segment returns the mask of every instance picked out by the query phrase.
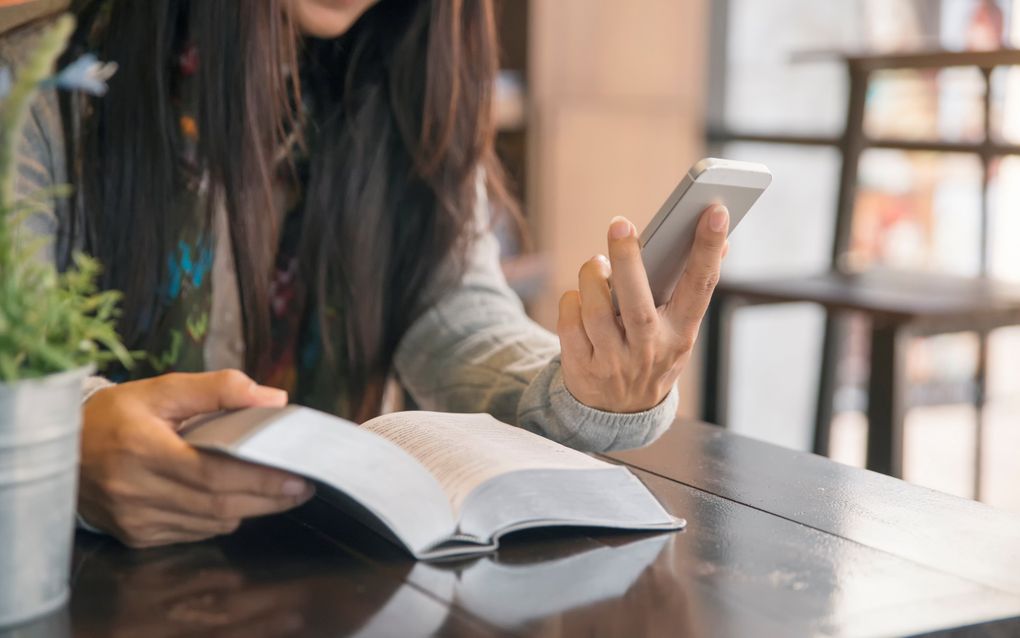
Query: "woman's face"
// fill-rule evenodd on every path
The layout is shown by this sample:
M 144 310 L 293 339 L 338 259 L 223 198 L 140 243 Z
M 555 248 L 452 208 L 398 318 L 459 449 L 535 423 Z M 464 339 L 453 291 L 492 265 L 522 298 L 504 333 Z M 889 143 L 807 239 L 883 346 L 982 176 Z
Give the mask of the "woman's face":
M 320 38 L 333 38 L 344 34 L 363 13 L 379 0 L 288 0 L 290 6 L 299 28 L 304 34 Z

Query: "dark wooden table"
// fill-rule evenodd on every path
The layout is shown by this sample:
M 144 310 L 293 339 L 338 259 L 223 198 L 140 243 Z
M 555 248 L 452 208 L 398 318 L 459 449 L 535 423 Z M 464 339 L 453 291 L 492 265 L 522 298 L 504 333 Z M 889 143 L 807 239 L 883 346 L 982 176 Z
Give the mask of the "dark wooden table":
M 630 466 L 672 513 L 689 519 L 687 531 L 662 535 L 601 533 L 583 530 L 528 533 L 509 538 L 497 556 L 467 563 L 415 564 L 405 554 L 353 522 L 314 503 L 293 514 L 249 522 L 235 535 L 206 543 L 132 552 L 109 539 L 80 532 L 76 540 L 70 609 L 45 623 L 48 633 L 24 631 L 19 636 L 306 636 L 379 635 L 703 636 L 906 635 L 934 633 L 956 636 L 1020 636 L 1020 517 L 815 456 L 790 451 L 696 423 L 677 423 L 657 444 L 643 450 L 612 455 Z

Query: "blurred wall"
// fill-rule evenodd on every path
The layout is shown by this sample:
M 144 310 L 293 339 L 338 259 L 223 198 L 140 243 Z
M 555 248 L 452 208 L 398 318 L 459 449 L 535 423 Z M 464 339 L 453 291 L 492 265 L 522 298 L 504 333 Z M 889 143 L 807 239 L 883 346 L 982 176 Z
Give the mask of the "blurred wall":
M 540 249 L 548 256 L 551 271 L 549 288 L 534 312 L 546 326 L 555 326 L 558 298 L 565 289 L 576 288 L 576 273 L 582 263 L 596 253 L 605 253 L 608 222 L 615 215 L 625 215 L 642 229 L 693 162 L 702 154 L 708 11 L 708 0 L 535 0 L 530 3 L 529 48 L 528 210 Z M 682 413 L 693 414 L 696 408 L 698 364 L 691 364 L 681 383 Z
M 54 13 L 64 8 L 69 4 L 69 0 L 0 0 L 0 32 L 14 28 L 36 18 Z

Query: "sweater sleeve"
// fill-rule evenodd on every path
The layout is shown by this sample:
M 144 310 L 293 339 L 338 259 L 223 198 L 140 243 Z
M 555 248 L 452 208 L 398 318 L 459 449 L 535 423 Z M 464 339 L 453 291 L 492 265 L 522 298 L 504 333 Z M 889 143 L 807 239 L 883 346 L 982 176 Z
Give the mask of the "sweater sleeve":
M 42 191 L 67 182 L 64 163 L 62 131 L 56 97 L 51 90 L 40 95 L 32 105 L 28 119 L 20 132 L 15 158 L 14 194 L 17 199 L 34 198 L 42 205 L 42 209 L 26 218 L 15 230 L 16 241 L 24 242 L 42 239 L 36 257 L 55 264 L 57 260 L 57 241 L 66 230 L 68 219 L 68 206 L 66 201 L 51 196 L 39 197 Z
M 30 106 L 30 112 L 21 131 L 0 132 L 0 136 L 8 134 L 17 136 L 15 144 L 15 159 L 14 194 L 16 198 L 33 198 L 43 209 L 24 220 L 15 231 L 16 241 L 33 241 L 38 244 L 37 258 L 57 264 L 57 256 L 81 247 L 81 242 L 71 242 L 71 207 L 68 200 L 43 193 L 47 189 L 68 183 L 64 138 L 57 92 L 51 88 L 40 92 Z M 0 67 L 5 67 L 16 77 L 42 31 L 50 25 L 51 21 L 42 22 L 5 34 L 0 39 Z
M 42 190 L 64 182 L 63 159 L 63 142 L 55 96 L 51 93 L 42 95 L 33 106 L 31 115 L 21 135 L 16 156 L 15 196 L 20 198 L 33 196 Z M 56 264 L 57 254 L 56 242 L 62 231 L 61 224 L 67 221 L 67 208 L 65 203 L 50 198 L 47 208 L 27 218 L 16 231 L 15 237 L 17 242 L 34 242 L 41 240 L 36 258 Z M 92 375 L 84 381 L 82 391 L 82 403 L 86 402 L 94 393 L 113 384 L 101 377 Z M 79 528 L 98 533 L 97 529 L 87 523 L 80 514 L 76 512 L 76 523 Z
M 39 198 L 39 194 L 54 186 L 67 183 L 63 132 L 56 92 L 49 90 L 41 93 L 32 104 L 29 117 L 23 129 L 15 133 L 19 138 L 16 145 L 14 192 L 16 198 L 36 197 L 43 205 L 43 209 L 25 219 L 15 230 L 15 241 L 38 244 L 36 259 L 58 266 L 58 250 L 65 246 L 60 242 L 71 242 L 72 249 L 81 247 L 70 234 L 70 207 L 66 200 L 50 196 Z M 0 63 L 8 65 L 17 73 L 18 52 L 30 50 L 24 39 L 33 37 L 30 32 L 17 38 L 5 40 L 0 46 Z M 99 376 L 91 376 L 84 381 L 82 389 L 82 404 L 95 393 L 114 384 Z M 80 515 L 76 514 L 77 527 L 95 532 L 100 531 L 87 523 Z
M 558 338 L 528 318 L 520 301 L 508 285 L 500 269 L 498 240 L 487 230 L 476 237 L 463 280 L 417 320 L 403 338 L 396 355 L 396 370 L 402 384 L 422 409 L 462 412 L 487 412 L 497 418 L 583 451 L 603 451 L 638 447 L 650 443 L 670 426 L 677 410 L 678 397 L 676 388 L 657 406 L 641 413 L 620 414 L 601 411 L 580 403 L 566 389 L 560 364 Z M 488 228 L 488 206 L 480 194 L 479 228 Z
M 71 237 L 70 207 L 67 200 L 51 196 L 39 198 L 39 194 L 54 186 L 67 183 L 63 133 L 56 93 L 52 91 L 43 91 L 32 104 L 29 118 L 19 135 L 15 160 L 16 166 L 14 193 L 16 198 L 32 197 L 40 200 L 43 209 L 27 217 L 14 231 L 15 242 L 38 244 L 36 258 L 59 267 L 58 252 L 67 249 L 65 242 L 70 242 L 70 249 L 80 249 L 80 241 Z M 109 384 L 99 377 L 88 379 L 83 389 L 83 401 L 96 390 Z

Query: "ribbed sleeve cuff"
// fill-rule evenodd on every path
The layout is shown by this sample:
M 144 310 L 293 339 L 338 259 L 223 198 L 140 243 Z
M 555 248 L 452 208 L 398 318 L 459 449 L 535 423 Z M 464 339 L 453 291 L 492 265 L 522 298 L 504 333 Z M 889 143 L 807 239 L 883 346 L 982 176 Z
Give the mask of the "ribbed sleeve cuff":
M 94 394 L 102 390 L 115 385 L 114 383 L 101 376 L 95 375 L 86 378 L 82 387 L 82 404 L 86 403 Z
M 647 445 L 660 436 L 674 422 L 679 402 L 679 395 L 675 385 L 659 405 L 644 411 L 635 413 L 615 413 L 592 408 L 579 401 L 566 389 L 561 369 L 556 371 L 550 386 L 550 402 L 552 410 L 560 422 L 573 432 L 565 444 L 591 450 L 603 451 L 629 449 Z
M 101 376 L 88 376 L 83 383 L 81 400 L 83 406 L 93 395 L 102 390 L 115 385 L 114 383 Z M 91 525 L 84 519 L 80 513 L 75 512 L 76 523 L 76 527 L 93 533 L 102 534 L 103 532 L 97 528 Z

